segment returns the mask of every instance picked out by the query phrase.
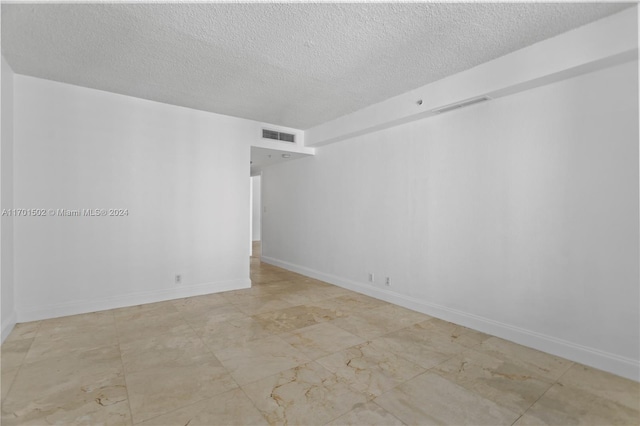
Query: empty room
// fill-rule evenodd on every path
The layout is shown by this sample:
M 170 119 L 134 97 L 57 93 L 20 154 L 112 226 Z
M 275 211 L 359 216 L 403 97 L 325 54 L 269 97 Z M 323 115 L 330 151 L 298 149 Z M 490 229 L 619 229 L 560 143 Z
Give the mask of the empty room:
M 2 3 L 1 8 L 1 359 L 1 425 L 8 425 L 640 425 L 640 280 L 638 3 L 300 3 Z

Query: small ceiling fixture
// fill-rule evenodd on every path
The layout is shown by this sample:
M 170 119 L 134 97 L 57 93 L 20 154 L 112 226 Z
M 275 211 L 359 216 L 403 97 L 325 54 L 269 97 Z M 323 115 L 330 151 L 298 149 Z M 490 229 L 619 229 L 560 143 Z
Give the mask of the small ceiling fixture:
M 282 158 L 289 158 L 292 156 L 289 154 L 282 154 Z

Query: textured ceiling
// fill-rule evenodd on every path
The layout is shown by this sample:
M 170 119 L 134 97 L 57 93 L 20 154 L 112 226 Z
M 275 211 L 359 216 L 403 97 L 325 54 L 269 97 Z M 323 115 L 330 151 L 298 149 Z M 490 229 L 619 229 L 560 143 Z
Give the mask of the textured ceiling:
M 308 128 L 495 58 L 618 11 L 634 4 L 438 4 L 434 3 L 284 4 L 2 4 L 2 52 L 14 71 L 18 73 L 199 109 L 302 129 Z

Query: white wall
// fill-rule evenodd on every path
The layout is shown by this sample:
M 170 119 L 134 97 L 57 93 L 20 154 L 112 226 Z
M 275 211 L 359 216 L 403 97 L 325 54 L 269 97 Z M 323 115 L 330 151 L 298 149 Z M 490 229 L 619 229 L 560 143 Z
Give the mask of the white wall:
M 13 84 L 14 74 L 7 62 L 2 56 L 1 61 L 1 141 L 0 156 L 1 164 L 0 183 L 1 191 L 0 210 L 13 208 Z M 8 336 L 16 322 L 16 317 L 14 305 L 13 241 L 14 219 L 10 216 L 2 216 L 1 220 L 0 235 L 1 244 L 0 251 L 1 264 L 0 268 L 1 284 L 1 317 L 2 331 L 1 336 L 2 342 Z
M 638 380 L 640 322 L 638 196 L 638 64 L 634 61 L 452 112 L 318 148 L 316 156 L 267 168 L 263 174 L 263 232 L 264 260 L 316 277 Z M 369 271 L 376 274 L 374 285 L 367 282 Z M 391 287 L 384 287 L 383 277 L 391 277 Z
M 15 102 L 14 203 L 20 208 L 63 209 L 128 208 L 128 217 L 32 217 L 15 219 L 15 259 L 16 305 L 19 322 L 250 286 L 248 249 L 249 231 L 249 139 L 258 135 L 260 124 L 253 122 L 20 75 L 15 75 Z M 182 284 L 175 284 L 175 274 L 182 274 Z
M 252 194 L 252 241 L 261 241 L 261 176 L 251 176 Z

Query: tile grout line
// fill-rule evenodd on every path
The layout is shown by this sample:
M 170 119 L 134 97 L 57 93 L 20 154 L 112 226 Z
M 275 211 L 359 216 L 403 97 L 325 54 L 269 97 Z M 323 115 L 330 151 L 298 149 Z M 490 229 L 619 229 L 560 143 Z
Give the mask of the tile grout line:
M 442 361 L 420 373 L 402 382 L 383 392 L 371 400 L 371 402 L 391 415 L 403 424 L 406 424 L 396 416 L 377 403 L 376 399 L 392 391 L 421 375 L 430 373 L 435 374 L 444 379 L 450 380 L 439 374 L 435 369 L 439 366 L 445 363 L 467 351 L 472 350 L 476 347 L 481 345 L 481 342 L 470 347 L 468 347 L 458 344 L 463 350 L 461 352 L 453 354 Z M 405 358 L 402 354 L 391 351 L 397 356 L 422 368 L 421 366 Z M 378 337 L 383 337 L 407 328 L 412 327 L 412 324 L 399 330 L 387 333 Z
M 123 380 L 125 384 L 125 389 L 127 397 L 127 402 L 131 419 L 131 424 L 134 425 L 134 419 L 132 411 L 131 403 L 131 399 L 129 393 L 129 387 L 127 383 L 127 376 L 124 364 L 123 355 L 121 347 L 120 338 L 120 333 L 115 315 L 115 310 L 111 310 L 111 314 L 114 322 L 114 327 L 116 331 L 116 336 L 118 344 L 118 349 L 120 357 L 121 363 L 122 368 Z
M 32 340 L 21 362 L 17 368 L 15 375 L 12 380 L 5 396 L 1 401 L 2 405 L 3 405 L 9 395 L 24 364 L 28 354 L 32 347 L 36 337 L 38 336 L 42 322 L 43 321 L 39 319 L 34 336 L 31 340 Z M 1 364 L 1 353 L 0 355 L 0 373 L 2 369 Z M 17 339 L 20 340 L 27 340 L 25 339 Z M 1 347 L 0 351 L 1 352 Z
M 260 415 L 267 421 L 267 420 L 262 411 L 258 409 L 253 400 L 247 395 L 245 391 L 235 378 L 227 368 L 219 359 L 209 345 L 204 341 L 199 333 L 195 329 L 191 323 L 183 316 L 181 311 L 176 308 L 180 316 L 183 320 L 191 329 L 199 340 L 201 341 L 203 345 L 212 356 L 217 360 L 237 386 L 236 390 L 239 389 L 251 403 Z M 200 400 L 195 403 L 184 406 L 171 411 L 171 412 L 175 412 L 179 409 L 187 407 L 203 401 L 208 398 L 203 398 L 205 399 Z M 216 396 L 226 392 L 232 391 L 235 389 L 231 389 L 228 391 L 222 392 L 212 397 L 215 398 Z M 243 312 L 242 312 L 246 317 L 251 318 L 251 316 L 247 315 Z M 163 416 L 170 413 L 164 413 Z M 232 304 L 232 303 L 227 301 L 227 303 Z M 153 418 L 160 417 L 157 416 Z
M 182 315 L 182 313 L 179 309 L 178 311 L 181 317 L 189 326 L 193 330 L 196 335 L 201 341 L 204 347 L 206 347 L 208 352 L 216 359 L 229 375 L 236 385 L 238 389 L 242 392 L 259 414 L 261 415 L 264 420 L 268 423 L 268 420 L 263 412 L 258 408 L 253 400 L 248 395 L 243 387 L 236 379 L 227 368 L 219 359 L 215 354 L 213 350 L 202 338 L 193 327 L 191 323 L 186 320 Z M 252 318 L 252 316 L 245 314 L 247 313 L 241 312 L 248 318 Z M 234 305 L 230 302 L 226 302 L 228 303 Z M 259 340 L 258 338 L 253 340 Z M 280 374 L 280 372 L 275 374 Z M 258 381 L 263 379 L 259 379 Z
M 381 395 L 394 389 L 402 384 L 406 382 L 404 381 L 392 387 L 392 388 L 369 400 L 367 394 L 367 392 L 356 389 L 348 382 L 345 379 L 344 383 L 350 390 L 356 393 L 364 396 L 365 400 L 365 404 L 370 403 L 374 404 L 399 421 L 403 424 L 406 424 L 403 422 L 394 415 L 382 407 L 375 403 L 375 399 Z M 335 373 L 324 366 L 316 360 L 310 361 L 317 364 L 322 368 L 326 370 L 333 375 L 339 381 L 343 380 Z M 344 413 L 340 414 L 324 424 L 326 425 L 351 412 L 355 410 L 355 408 L 352 408 Z M 354 345 L 350 347 L 334 353 L 334 354 L 350 348 L 359 345 Z M 425 374 L 422 372 L 413 377 L 407 381 L 414 378 L 421 374 Z M 364 342 L 360 344 L 367 343 L 368 342 Z
M 571 361 L 568 367 L 559 375 L 539 397 L 525 410 L 522 413 L 512 424 L 511 426 L 515 425 L 535 404 L 543 398 L 546 393 L 554 387 L 559 381 L 576 363 Z
M 133 423 L 133 425 L 141 425 L 145 423 L 149 424 L 150 426 L 154 424 L 150 423 L 146 423 L 163 416 L 168 415 L 177 411 L 200 403 L 206 400 L 208 398 L 204 398 L 188 404 L 184 406 L 178 407 L 170 411 L 163 413 L 161 413 L 137 423 Z
M 132 425 L 142 424 L 158 417 L 166 415 L 172 413 L 176 411 L 203 401 L 208 398 L 202 398 L 202 399 L 174 409 L 164 413 L 161 413 L 150 418 L 148 418 L 138 422 L 133 423 L 133 417 L 131 409 L 131 405 L 129 401 L 129 406 L 132 417 Z M 174 301 L 169 301 L 172 305 L 180 317 L 191 330 L 193 331 L 197 338 L 200 338 L 196 331 L 186 319 L 182 315 L 181 311 L 175 307 Z M 120 352 L 121 357 L 121 361 L 123 365 L 123 374 L 125 378 L 125 385 L 127 392 L 127 397 L 130 402 L 129 397 L 128 390 L 128 386 L 126 386 L 126 374 L 124 371 L 124 363 L 122 357 L 122 352 L 120 348 L 119 338 L 119 334 L 117 331 L 118 340 L 118 345 Z M 203 342 L 203 345 L 209 349 Z M 115 319 L 115 312 L 114 314 L 114 321 Z M 181 300 L 180 298 L 175 300 Z M 115 329 L 117 330 L 117 324 Z
M 383 407 L 381 406 L 374 400 L 378 398 L 379 397 L 377 397 L 370 401 L 372 402 L 372 403 L 389 414 L 390 415 L 395 418 L 401 423 L 404 425 L 409 425 L 403 421 L 394 414 L 389 411 Z M 386 393 L 385 391 L 383 394 Z
M 270 423 L 269 422 L 266 416 L 256 405 L 252 398 L 251 399 L 244 389 L 241 385 L 237 385 L 240 387 L 238 389 L 242 392 L 252 405 L 262 417 L 265 421 L 266 423 Z

